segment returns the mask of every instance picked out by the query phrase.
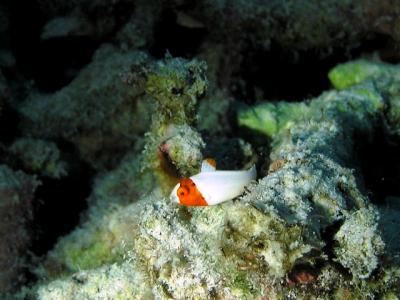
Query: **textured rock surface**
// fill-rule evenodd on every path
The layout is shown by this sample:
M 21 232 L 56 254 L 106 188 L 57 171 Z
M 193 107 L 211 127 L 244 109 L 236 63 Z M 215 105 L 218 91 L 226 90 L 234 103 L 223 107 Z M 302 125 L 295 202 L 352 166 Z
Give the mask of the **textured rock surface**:
M 246 297 L 268 297 L 272 299 L 296 295 L 300 297 L 312 295 L 323 297 L 334 294 L 339 298 L 345 294 L 355 297 L 380 293 L 385 289 L 395 294 L 398 277 L 390 268 L 385 269 L 380 260 L 384 245 L 380 235 L 376 210 L 361 192 L 352 168 L 357 165 L 354 154 L 354 142 L 350 137 L 358 134 L 367 135 L 373 131 L 384 105 L 382 96 L 373 84 L 365 83 L 348 90 L 327 92 L 308 103 L 281 103 L 256 106 L 250 109 L 257 117 L 260 110 L 267 110 L 268 118 L 256 126 L 267 126 L 272 119 L 275 130 L 264 131 L 272 140 L 271 162 L 267 176 L 250 186 L 248 192 L 241 199 L 216 206 L 200 208 L 188 208 L 176 206 L 163 196 L 163 191 L 156 189 L 135 203 L 92 215 L 82 227 L 63 239 L 49 255 L 41 274 L 49 279 L 72 273 L 64 279 L 58 279 L 38 287 L 37 293 L 42 298 L 72 298 L 84 295 L 89 299 L 100 297 L 115 297 L 128 298 L 132 295 L 158 298 L 217 297 L 239 299 Z M 377 269 L 391 275 L 391 280 L 386 281 L 380 276 L 374 279 L 375 285 L 360 281 L 369 277 Z M 336 267 L 334 260 L 354 276 L 353 281 L 344 277 L 341 269 Z M 103 283 L 116 282 L 120 284 L 95 292 Z M 299 283 L 312 284 L 312 289 L 304 291 Z M 337 240 L 334 254 L 326 246 Z M 351 291 L 351 284 L 358 284 L 359 291 Z M 328 231 L 336 232 L 335 238 L 328 235 Z M 243 112 L 240 116 L 252 117 L 248 112 Z M 363 247 L 354 247 L 361 239 Z M 255 122 L 250 122 L 253 129 Z
M 380 62 L 364 60 L 358 60 L 343 64 L 332 70 L 329 74 L 330 79 L 335 88 L 341 89 L 350 87 L 358 84 L 364 81 L 370 81 L 383 91 L 386 98 L 386 105 L 387 107 L 385 113 L 390 134 L 394 134 L 400 137 L 400 90 L 399 86 L 400 80 L 400 73 L 398 67 Z
M 331 226 L 338 221 L 347 219 L 351 211 L 367 206 L 368 201 L 360 192 L 350 167 L 354 152 L 354 143 L 349 137 L 358 134 L 366 134 L 374 128 L 379 113 L 383 108 L 383 100 L 373 85 L 366 84 L 344 92 L 329 92 L 307 104 L 288 104 L 288 110 L 283 103 L 275 105 L 263 105 L 251 109 L 254 123 L 246 111 L 239 115 L 239 124 L 249 124 L 250 128 L 274 128 L 274 130 L 268 129 L 265 133 L 278 132 L 271 135 L 273 146 L 271 156 L 270 174 L 264 178 L 244 198 L 264 212 L 274 214 L 288 224 L 304 226 L 303 233 L 305 239 L 311 241 L 320 235 L 327 226 Z M 350 267 L 352 274 L 362 276 L 357 268 L 366 267 L 364 275 L 368 276 L 377 265 L 377 260 L 383 249 L 383 244 L 375 233 L 365 237 L 366 242 L 371 246 L 365 250 L 371 258 L 359 263 L 345 263 L 344 267 Z M 360 231 L 367 227 L 374 231 L 378 222 L 373 218 L 367 225 L 359 221 Z M 342 245 L 341 250 L 347 258 L 360 255 L 349 251 L 352 247 Z M 359 233 L 355 232 L 346 237 L 349 243 L 355 243 Z M 297 112 L 289 117 L 288 111 Z M 268 117 L 258 119 L 259 115 Z M 342 237 L 344 233 L 340 233 L 338 237 Z
M 66 163 L 60 158 L 60 152 L 55 143 L 37 139 L 26 138 L 22 138 L 17 140 L 9 147 L 8 152 L 18 161 L 14 164 L 20 164 L 23 169 L 34 173 L 53 178 L 59 178 L 67 175 Z
M 30 245 L 32 240 L 29 227 L 33 217 L 32 211 L 34 194 L 35 190 L 40 182 L 33 176 L 28 175 L 20 171 L 14 171 L 4 165 L 0 165 L 0 217 L 1 221 L 0 230 L 1 241 L 0 246 L 0 297 L 6 297 L 6 293 L 12 291 L 26 281 L 25 272 L 28 267 L 28 253 L 26 252 Z
M 338 261 L 345 267 L 351 269 L 353 274 L 358 277 L 363 278 L 370 276 L 371 272 L 375 270 L 379 264 L 379 256 L 383 254 L 384 244 L 377 229 L 378 221 L 378 213 L 374 212 L 374 210 L 360 209 L 351 215 L 344 223 L 336 234 L 334 239 L 339 242 L 335 250 Z
M 136 140 L 145 132 L 150 121 L 148 117 L 149 102 L 146 98 L 142 99 L 143 89 L 139 88 L 131 88 L 122 82 L 119 75 L 136 66 L 140 66 L 149 61 L 148 55 L 140 52 L 124 53 L 109 45 L 103 47 L 97 51 L 92 63 L 87 66 L 71 84 L 53 94 L 34 94 L 18 108 L 23 118 L 22 129 L 25 134 L 32 136 L 51 139 L 62 138 L 76 146 L 79 150 L 81 157 L 97 169 L 102 169 L 115 165 L 119 158 L 134 145 Z

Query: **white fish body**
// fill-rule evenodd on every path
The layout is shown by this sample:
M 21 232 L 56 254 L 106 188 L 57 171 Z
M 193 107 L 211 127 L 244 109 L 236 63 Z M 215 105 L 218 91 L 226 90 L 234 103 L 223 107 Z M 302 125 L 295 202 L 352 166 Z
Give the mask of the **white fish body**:
M 230 171 L 217 171 L 214 166 L 211 165 L 205 160 L 202 165 L 202 170 L 200 173 L 190 177 L 196 186 L 201 195 L 207 203 L 206 205 L 215 205 L 234 198 L 240 195 L 244 192 L 245 186 L 249 184 L 251 181 L 256 179 L 256 169 L 254 165 L 248 170 Z M 171 192 L 170 198 L 175 202 L 181 203 L 181 202 L 177 194 L 180 184 L 178 183 Z
M 254 166 L 248 170 L 232 171 L 224 171 L 202 172 L 194 176 L 190 177 L 196 185 L 198 189 L 209 205 L 215 205 L 232 199 L 242 194 L 245 188 L 251 181 L 256 179 L 256 168 Z

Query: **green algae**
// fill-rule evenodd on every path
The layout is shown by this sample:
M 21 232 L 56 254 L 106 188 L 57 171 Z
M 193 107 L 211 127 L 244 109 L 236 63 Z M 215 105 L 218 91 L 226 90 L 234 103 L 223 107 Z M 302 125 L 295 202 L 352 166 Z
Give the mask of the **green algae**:
M 243 272 L 236 272 L 238 271 L 234 272 L 235 276 L 232 281 L 232 288 L 240 290 L 240 294 L 241 293 L 245 295 L 251 295 L 252 286 L 250 282 L 247 277 L 248 275 L 247 273 Z
M 365 60 L 359 60 L 348 63 L 339 65 L 332 69 L 328 74 L 330 80 L 334 87 L 340 90 L 348 88 L 355 85 L 359 84 L 367 79 L 371 78 L 386 70 L 380 64 Z
M 111 246 L 107 244 L 107 241 L 101 240 L 93 241 L 88 245 L 83 248 L 69 248 L 65 249 L 66 253 L 66 257 L 65 260 L 70 270 L 73 272 L 80 270 L 93 269 L 103 265 L 107 263 L 114 263 L 122 260 L 122 256 L 116 256 L 110 255 Z
M 48 265 L 60 265 L 58 268 L 65 274 L 70 274 L 82 270 L 94 269 L 102 266 L 106 264 L 110 264 L 122 261 L 123 255 L 120 248 L 116 246 L 110 233 L 106 236 L 104 232 L 91 233 L 89 236 L 86 232 L 88 239 L 80 240 L 78 236 L 79 232 L 76 232 L 74 235 L 70 236 L 57 245 L 57 247 L 50 252 L 47 262 Z M 53 277 L 57 274 L 50 272 L 49 276 Z M 40 270 L 41 273 L 44 270 Z
M 266 135 L 266 136 L 271 137 L 283 128 L 288 128 L 295 122 L 302 119 L 306 116 L 308 107 L 303 103 L 284 104 L 279 102 L 277 103 L 265 103 L 249 108 L 239 110 L 238 117 L 238 125 L 250 129 L 255 130 Z
M 204 75 L 206 68 L 206 64 L 197 60 L 187 61 L 183 59 L 167 57 L 166 59 L 153 65 L 146 75 L 146 79 L 145 88 L 146 92 L 156 99 L 159 106 L 158 109 L 159 116 L 156 116 L 160 123 L 176 123 L 174 124 L 190 123 L 194 121 L 194 104 L 197 102 L 196 99 L 205 93 L 207 86 L 207 81 Z
M 347 88 L 361 84 L 363 82 L 369 82 L 375 85 L 377 89 L 382 91 L 386 101 L 385 105 L 382 108 L 386 117 L 389 133 L 398 136 L 400 131 L 400 127 L 399 98 L 400 92 L 398 87 L 400 82 L 400 73 L 398 69 L 398 66 L 376 61 L 361 60 L 357 60 L 341 64 L 332 69 L 329 74 L 329 78 L 334 87 L 338 89 Z M 376 105 L 382 106 L 377 100 Z M 360 90 L 360 92 L 368 92 L 366 91 Z

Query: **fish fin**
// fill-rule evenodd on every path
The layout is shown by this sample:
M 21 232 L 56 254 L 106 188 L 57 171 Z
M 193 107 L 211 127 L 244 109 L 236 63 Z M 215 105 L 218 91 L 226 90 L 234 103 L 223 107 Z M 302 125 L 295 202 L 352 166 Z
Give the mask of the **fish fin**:
M 210 158 L 207 158 L 202 161 L 201 170 L 201 172 L 212 172 L 216 171 L 216 161 L 214 159 Z

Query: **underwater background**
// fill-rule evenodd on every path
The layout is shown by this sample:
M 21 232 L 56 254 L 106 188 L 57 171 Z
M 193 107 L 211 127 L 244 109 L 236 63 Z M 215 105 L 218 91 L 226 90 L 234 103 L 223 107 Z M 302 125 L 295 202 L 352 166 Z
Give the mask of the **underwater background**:
M 373 299 L 400 299 L 400 0 L 342 0 L 158 0 L 1 0 L 0 9 L 0 299 Z M 197 174 L 204 158 L 215 158 L 218 170 L 244 170 L 256 165 L 258 175 L 237 198 L 217 205 L 194 207 L 174 203 L 169 196 L 179 179 Z

